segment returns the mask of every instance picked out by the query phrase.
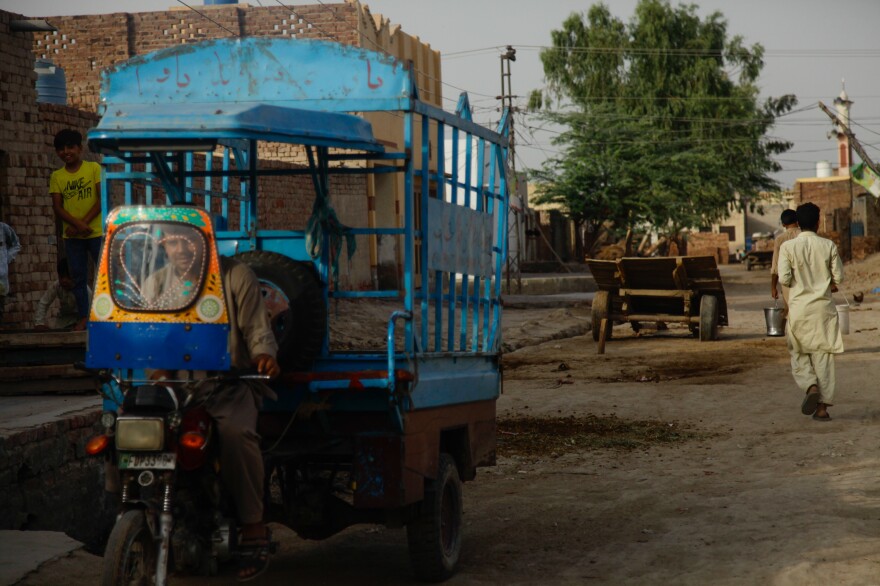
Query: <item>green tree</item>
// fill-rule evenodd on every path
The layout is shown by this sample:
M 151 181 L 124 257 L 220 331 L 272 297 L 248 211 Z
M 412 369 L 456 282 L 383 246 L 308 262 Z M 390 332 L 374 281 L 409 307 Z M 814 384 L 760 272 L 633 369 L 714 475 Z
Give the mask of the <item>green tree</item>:
M 664 0 L 640 0 L 628 25 L 612 16 L 605 4 L 593 5 L 585 15 L 575 13 L 565 20 L 561 29 L 552 31 L 552 47 L 540 53 L 549 90 L 542 96 L 533 95 L 530 104 L 564 103 L 563 111 L 543 112 L 546 119 L 567 128 L 554 139 L 561 152 L 531 174 L 538 187 L 539 201 L 561 204 L 575 221 L 594 229 L 607 220 L 621 232 L 636 227 L 650 227 L 673 236 L 683 228 L 706 225 L 724 217 L 739 202 L 780 187 L 769 175 L 781 169 L 772 157 L 789 149 L 792 144 L 767 136 L 776 118 L 792 109 L 797 100 L 792 94 L 759 103 L 757 81 L 763 66 L 761 44 L 745 47 L 740 36 L 728 38 L 726 22 L 718 11 L 701 20 L 692 4 L 673 7 Z

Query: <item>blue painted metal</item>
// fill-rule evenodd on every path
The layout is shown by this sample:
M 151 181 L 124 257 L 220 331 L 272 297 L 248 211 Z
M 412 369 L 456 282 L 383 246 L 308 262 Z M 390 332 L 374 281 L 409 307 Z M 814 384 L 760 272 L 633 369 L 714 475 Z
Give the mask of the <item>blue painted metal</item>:
M 388 324 L 386 341 L 388 350 L 387 355 L 387 369 L 388 377 L 386 383 L 389 392 L 393 393 L 395 389 L 395 381 L 394 374 L 396 370 L 396 355 L 394 351 L 395 345 L 395 329 L 397 320 L 401 319 L 407 322 L 412 321 L 412 313 L 404 311 L 397 311 L 392 313 Z
M 440 353 L 422 357 L 418 362 L 418 384 L 408 396 L 414 410 L 494 399 L 500 394 L 501 376 L 499 371 L 497 355 L 479 355 L 459 353 Z
M 230 361 L 227 349 L 228 326 L 214 324 L 88 322 L 88 346 L 86 356 L 86 365 L 91 368 L 153 369 L 212 370 L 230 370 Z M 101 340 L 92 344 L 91 340 Z
M 97 128 L 89 133 L 90 144 L 99 145 L 101 149 L 125 150 L 129 145 L 141 148 L 152 143 L 157 145 L 192 144 L 212 145 L 224 138 L 246 139 L 350 148 L 373 152 L 383 152 L 385 147 L 374 139 L 370 123 L 359 117 L 343 113 L 319 112 L 262 104 L 199 104 L 177 107 L 171 112 L 152 104 L 142 105 L 127 105 L 113 117 L 104 116 Z
M 328 343 L 312 370 L 327 376 L 280 390 L 280 399 L 270 407 L 289 410 L 316 393 L 335 410 L 390 410 L 402 430 L 405 411 L 495 398 L 500 393 L 500 285 L 507 252 L 507 112 L 495 131 L 474 123 L 466 93 L 460 97 L 454 114 L 419 101 L 411 66 L 380 53 L 318 41 L 269 39 L 248 37 L 173 47 L 133 59 L 105 75 L 102 99 L 106 112 L 98 127 L 89 133 L 89 143 L 109 154 L 102 192 L 104 209 L 109 210 L 112 183 L 124 182 L 126 203 L 139 203 L 130 182 L 144 183 L 146 201 L 153 202 L 153 188 L 161 188 L 172 201 L 192 201 L 199 196 L 214 213 L 218 251 L 225 256 L 256 249 L 276 252 L 298 260 L 314 260 L 324 281 L 327 304 L 332 298 L 399 299 L 400 307 L 391 313 L 383 347 L 360 353 L 331 351 Z M 400 291 L 328 291 L 332 264 L 326 231 L 310 248 L 305 230 L 263 230 L 257 212 L 259 177 L 311 174 L 317 192 L 328 193 L 332 173 L 402 173 L 403 177 L 403 225 L 398 228 L 353 226 L 349 233 L 362 238 L 397 237 L 404 249 Z M 457 224 L 474 214 L 493 233 L 491 245 L 479 251 L 465 249 L 460 259 L 444 265 L 431 262 L 430 207 L 450 207 L 449 219 Z M 263 140 L 307 145 L 310 167 L 261 169 L 256 147 Z M 349 112 L 400 111 L 403 145 L 394 149 L 373 138 L 371 124 Z M 362 379 L 355 390 L 347 373 L 360 370 L 384 371 L 384 376 Z M 413 375 L 403 385 L 394 377 L 399 368 Z M 339 168 L 334 161 L 361 161 L 365 164 Z M 403 327 L 403 342 L 394 342 L 399 327 Z M 473 263 L 478 255 L 489 255 L 486 263 Z M 449 170 L 445 168 L 446 149 L 450 150 Z M 215 156 L 201 154 L 216 147 Z
M 278 39 L 262 37 L 220 39 L 194 44 L 179 45 L 133 58 L 102 75 L 102 101 L 106 113 L 113 117 L 136 104 L 168 105 L 173 104 L 264 104 L 322 112 L 351 112 L 408 110 L 413 102 L 414 86 L 410 66 L 385 54 L 327 41 Z

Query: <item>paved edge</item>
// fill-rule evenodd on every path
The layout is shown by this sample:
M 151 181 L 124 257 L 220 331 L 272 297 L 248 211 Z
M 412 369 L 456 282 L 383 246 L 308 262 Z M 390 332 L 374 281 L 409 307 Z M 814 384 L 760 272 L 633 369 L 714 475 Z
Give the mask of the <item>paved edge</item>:
M 71 538 L 62 532 L 36 531 L 0 530 L 0 584 L 13 585 L 35 571 L 43 564 L 63 557 L 78 549 L 84 547 L 82 543 Z

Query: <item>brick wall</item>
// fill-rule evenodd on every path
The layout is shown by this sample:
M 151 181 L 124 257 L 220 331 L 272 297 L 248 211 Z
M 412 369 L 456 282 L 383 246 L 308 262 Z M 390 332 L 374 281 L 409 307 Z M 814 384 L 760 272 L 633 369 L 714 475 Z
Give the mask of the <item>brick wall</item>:
M 42 293 L 57 278 L 55 266 L 58 255 L 58 238 L 48 185 L 50 173 L 61 165 L 51 145 L 55 132 L 65 127 L 77 129 L 84 132 L 98 120 L 95 114 L 63 106 L 36 103 L 36 97 L 32 33 L 14 32 L 9 29 L 9 22 L 23 17 L 0 10 L 0 219 L 15 229 L 22 243 L 22 250 L 10 268 L 11 292 L 1 324 L 6 327 L 31 328 L 34 308 Z
M 838 247 L 842 260 L 849 261 L 852 257 L 852 251 L 850 229 L 850 224 L 852 220 L 852 203 L 853 187 L 851 182 L 847 179 L 833 179 L 825 181 L 819 180 L 797 181 L 794 190 L 793 207 L 808 202 L 816 204 L 820 209 L 820 221 L 818 233 L 834 241 Z
M 35 34 L 32 49 L 36 57 L 49 59 L 64 69 L 68 84 L 68 104 L 84 109 L 95 110 L 98 106 L 101 70 L 133 57 L 176 45 L 232 36 L 272 36 L 328 40 L 361 47 L 359 27 L 365 21 L 360 15 L 365 10 L 357 3 L 324 3 L 311 5 L 265 6 L 225 5 L 198 6 L 198 12 L 184 8 L 163 11 L 71 16 L 51 16 L 47 18 L 58 31 Z M 366 48 L 376 49 L 367 42 Z
M 130 15 L 122 13 L 105 15 L 53 17 L 49 20 L 58 31 L 34 33 L 32 49 L 35 57 L 49 60 L 64 70 L 67 88 L 68 105 L 84 110 L 95 111 L 99 100 L 100 80 L 100 71 L 130 57 L 128 34 Z
M 823 223 L 820 223 L 820 231 L 840 230 L 840 226 L 827 225 L 837 209 L 850 209 L 852 200 L 850 182 L 837 180 L 838 181 L 798 181 L 795 186 L 794 195 L 794 208 L 803 203 L 812 202 L 821 209 Z
M 85 446 L 89 438 L 103 430 L 98 421 L 101 413 L 99 409 L 78 412 L 61 419 L 19 431 L 0 437 L 0 530 L 38 530 L 61 531 L 84 543 L 93 551 L 99 551 L 112 527 L 115 514 L 115 502 L 104 493 L 103 460 L 85 455 Z
M 37 237 L 31 234 L 30 225 L 35 212 L 29 205 L 38 200 L 39 191 L 45 187 L 38 174 L 49 165 L 48 155 L 41 149 L 43 129 L 36 101 L 36 78 L 31 51 L 31 34 L 10 31 L 10 21 L 22 17 L 0 11 L 0 182 L 0 220 L 8 224 L 18 233 L 23 249 L 16 260 L 10 267 L 10 294 L 3 317 L 3 324 L 8 324 L 21 316 L 22 304 L 18 301 L 26 292 L 32 278 L 38 287 L 45 287 L 45 276 L 39 273 L 48 267 L 39 263 L 39 255 L 34 254 Z
M 729 235 L 725 233 L 693 232 L 688 235 L 687 244 L 687 256 L 713 256 L 718 264 L 728 264 L 729 260 L 728 244 L 729 242 Z

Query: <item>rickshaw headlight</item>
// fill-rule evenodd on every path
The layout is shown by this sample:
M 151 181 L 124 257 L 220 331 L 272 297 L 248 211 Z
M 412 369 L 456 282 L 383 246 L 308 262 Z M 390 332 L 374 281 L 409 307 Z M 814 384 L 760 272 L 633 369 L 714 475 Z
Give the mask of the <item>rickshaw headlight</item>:
M 164 446 L 164 418 L 133 418 L 121 417 L 117 419 L 116 436 L 116 447 L 120 450 L 135 450 L 154 451 L 161 450 Z

